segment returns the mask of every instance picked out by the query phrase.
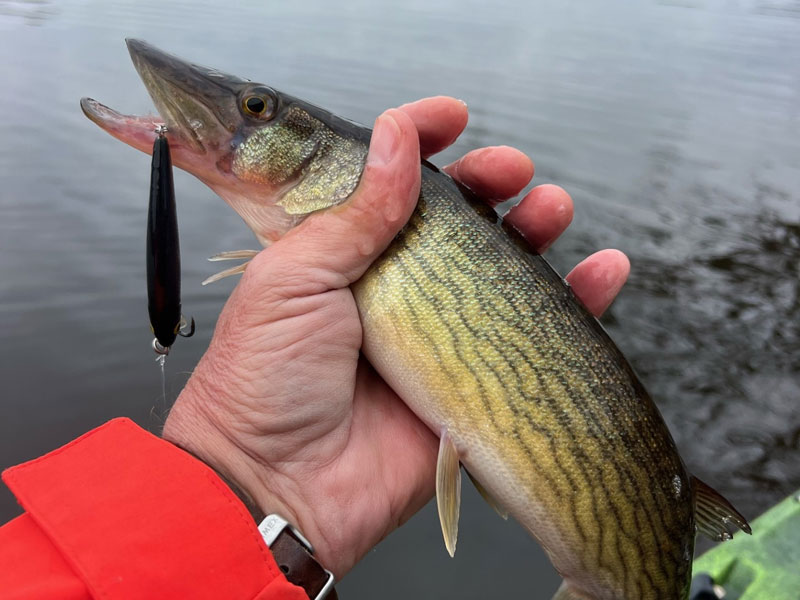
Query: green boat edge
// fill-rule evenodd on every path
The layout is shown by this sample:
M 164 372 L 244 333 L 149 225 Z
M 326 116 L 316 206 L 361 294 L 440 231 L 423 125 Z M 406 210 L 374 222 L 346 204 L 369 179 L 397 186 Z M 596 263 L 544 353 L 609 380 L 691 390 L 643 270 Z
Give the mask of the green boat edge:
M 703 573 L 709 574 L 716 583 L 725 589 L 725 600 L 798 600 L 800 596 L 800 488 L 751 523 L 753 536 L 738 534 L 733 539 L 710 550 L 693 562 L 693 577 Z

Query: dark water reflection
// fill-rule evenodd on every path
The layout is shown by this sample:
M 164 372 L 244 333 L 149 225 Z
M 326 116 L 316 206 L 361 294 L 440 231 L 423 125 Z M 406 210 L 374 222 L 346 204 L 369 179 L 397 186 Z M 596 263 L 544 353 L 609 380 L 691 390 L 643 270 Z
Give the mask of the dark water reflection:
M 140 37 L 199 62 L 264 81 L 359 121 L 370 122 L 382 108 L 425 95 L 448 93 L 468 101 L 472 125 L 442 163 L 477 145 L 504 143 L 519 146 L 536 159 L 538 181 L 560 183 L 572 193 L 578 210 L 574 225 L 553 250 L 550 258 L 563 271 L 598 247 L 619 247 L 632 258 L 632 279 L 605 320 L 610 332 L 638 369 L 666 417 L 690 468 L 752 517 L 800 485 L 800 193 L 800 1 L 526 2 L 340 2 L 266 3 L 64 1 L 59 3 L 0 0 L 0 289 L 0 467 L 29 459 L 113 416 L 126 414 L 155 429 L 167 407 L 148 345 L 143 255 L 148 159 L 102 134 L 79 113 L 77 99 L 88 94 L 124 111 L 142 113 L 153 110 L 121 43 L 125 36 Z M 467 491 L 457 560 L 447 558 L 431 506 L 378 548 L 342 583 L 345 596 L 490 597 L 513 593 L 549 599 L 558 582 L 540 550 L 517 526 L 499 521 L 475 493 Z M 184 264 L 184 305 L 201 327 L 195 339 L 181 340 L 168 364 L 168 398 L 174 398 L 204 349 L 232 282 L 201 289 L 198 283 L 213 271 L 204 258 L 218 251 L 253 246 L 252 237 L 225 205 L 192 178 L 177 174 Z M 0 517 L 9 518 L 19 510 L 5 489 L 0 494 Z

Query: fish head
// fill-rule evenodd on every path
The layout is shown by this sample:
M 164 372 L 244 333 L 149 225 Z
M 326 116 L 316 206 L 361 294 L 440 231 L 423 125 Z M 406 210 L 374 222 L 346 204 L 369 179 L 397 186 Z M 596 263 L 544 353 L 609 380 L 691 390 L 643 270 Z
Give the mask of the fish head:
M 202 180 L 234 208 L 263 243 L 277 239 L 312 213 L 344 202 L 358 184 L 366 157 L 370 134 L 369 130 L 268 86 L 182 60 L 140 40 L 128 39 L 127 44 L 134 65 L 155 104 L 160 117 L 144 117 L 124 115 L 90 98 L 82 98 L 81 105 L 86 116 L 116 138 L 149 154 L 159 126 L 166 125 L 173 163 Z

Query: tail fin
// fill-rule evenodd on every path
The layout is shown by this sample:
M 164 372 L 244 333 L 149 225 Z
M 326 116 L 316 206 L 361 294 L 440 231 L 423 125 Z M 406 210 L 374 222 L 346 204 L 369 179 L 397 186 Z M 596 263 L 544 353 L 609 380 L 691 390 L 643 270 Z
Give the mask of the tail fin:
M 733 507 L 731 503 L 715 490 L 697 478 L 692 476 L 692 485 L 694 490 L 696 526 L 698 530 L 713 540 L 718 541 L 723 541 L 731 539 L 736 528 L 740 529 L 746 533 L 751 535 L 751 529 L 746 519 Z

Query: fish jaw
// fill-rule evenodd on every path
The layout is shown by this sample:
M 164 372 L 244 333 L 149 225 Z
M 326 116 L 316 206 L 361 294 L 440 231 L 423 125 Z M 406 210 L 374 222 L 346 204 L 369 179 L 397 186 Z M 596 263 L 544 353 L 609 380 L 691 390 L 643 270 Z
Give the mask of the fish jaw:
M 199 154 L 168 128 L 166 132 L 174 165 L 196 176 L 234 208 L 252 229 L 263 246 L 268 246 L 296 224 L 295 220 L 272 202 L 252 202 L 252 198 L 262 195 L 264 190 L 251 190 L 252 186 L 238 180 L 221 169 L 215 160 L 206 153 Z M 123 114 L 91 98 L 85 97 L 80 102 L 84 115 L 113 137 L 142 152 L 150 154 L 159 129 L 165 126 L 165 121 L 158 116 L 139 116 Z
M 243 119 L 237 115 L 237 100 L 239 91 L 246 81 L 199 67 L 159 50 L 145 42 L 130 39 L 126 42 L 133 63 L 156 106 L 160 116 L 137 116 L 122 114 L 90 98 L 81 99 L 81 108 L 87 117 L 114 137 L 143 152 L 150 154 L 158 127 L 165 125 L 174 165 L 191 173 L 212 187 L 236 187 L 239 183 L 229 170 L 235 143 L 234 136 Z
M 144 153 L 151 154 L 159 130 L 163 129 L 166 124 L 162 118 L 153 115 L 141 116 L 123 114 L 91 98 L 85 97 L 80 100 L 81 109 L 89 119 L 115 138 Z M 180 137 L 167 128 L 166 136 L 169 143 L 173 164 L 197 176 L 205 181 L 213 182 L 215 178 L 210 176 L 216 167 L 210 164 L 205 154 L 199 154 Z
M 122 114 L 89 98 L 81 100 L 82 111 L 94 122 L 114 137 L 144 152 L 150 152 L 157 127 L 165 124 L 174 164 L 198 177 L 226 201 L 241 217 L 264 245 L 276 240 L 311 213 L 340 204 L 346 200 L 359 182 L 367 152 L 370 131 L 270 87 L 185 61 L 141 41 L 128 39 L 127 44 L 132 60 L 161 117 L 140 117 Z
M 230 150 L 233 140 L 243 121 L 239 108 L 239 96 L 249 85 L 249 81 L 188 62 L 158 49 L 144 41 L 133 39 L 125 39 L 133 63 L 159 113 L 163 117 L 169 131 L 195 154 L 223 155 Z
M 80 105 L 85 116 L 115 138 L 145 153 L 150 153 L 159 128 L 165 125 L 164 120 L 156 116 L 138 116 L 122 114 L 89 97 L 85 97 L 80 100 Z M 173 135 L 169 134 L 171 145 L 171 153 L 179 153 Z
M 137 116 L 121 113 L 91 98 L 81 98 L 81 109 L 89 119 L 115 138 L 145 153 L 150 154 L 159 129 L 166 127 L 166 136 L 170 146 L 173 164 L 199 178 L 237 211 L 263 245 L 275 241 L 298 222 L 297 218 L 286 214 L 285 210 L 276 204 L 286 186 L 271 185 L 263 182 L 254 183 L 238 176 L 233 169 L 234 155 L 251 127 L 239 113 L 241 91 L 253 87 L 249 81 L 189 63 L 137 40 L 126 40 L 132 60 L 160 115 Z

